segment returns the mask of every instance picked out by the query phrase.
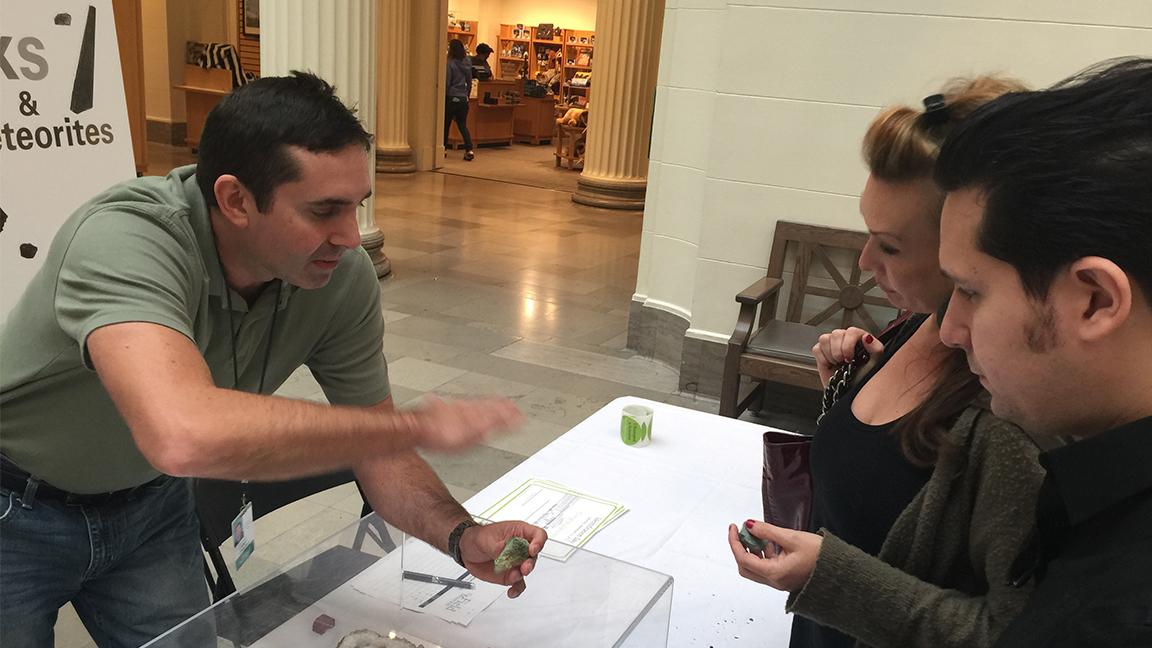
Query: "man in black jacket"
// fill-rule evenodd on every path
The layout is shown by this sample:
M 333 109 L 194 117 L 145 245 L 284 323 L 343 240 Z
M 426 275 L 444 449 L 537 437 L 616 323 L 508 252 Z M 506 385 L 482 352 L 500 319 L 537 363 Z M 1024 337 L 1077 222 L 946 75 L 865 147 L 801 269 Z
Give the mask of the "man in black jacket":
M 957 285 L 940 333 L 945 343 L 966 350 L 971 368 L 991 394 L 993 410 L 1056 447 L 1040 456 L 1048 474 L 1040 493 L 1033 542 L 1017 561 L 1016 582 L 1035 578 L 1038 586 L 1026 609 L 1001 637 L 997 646 L 1152 646 L 1152 59 L 1127 59 L 1103 63 L 1047 90 L 1008 94 L 977 111 L 948 138 L 937 163 L 937 181 L 947 193 L 941 228 L 941 266 Z
M 476 49 L 476 54 L 471 57 L 473 78 L 483 81 L 489 80 L 493 78 L 493 71 L 488 61 L 488 59 L 493 50 L 487 43 L 480 43 Z

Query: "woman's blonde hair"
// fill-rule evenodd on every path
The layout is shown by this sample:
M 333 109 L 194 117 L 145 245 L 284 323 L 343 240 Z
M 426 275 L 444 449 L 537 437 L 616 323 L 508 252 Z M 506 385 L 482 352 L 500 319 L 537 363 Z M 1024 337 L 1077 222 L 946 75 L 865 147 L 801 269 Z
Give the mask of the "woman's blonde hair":
M 972 78 L 956 78 L 949 81 L 939 94 L 925 100 L 934 110 L 923 109 L 906 106 L 892 106 L 885 109 L 871 122 L 863 141 L 863 157 L 872 175 L 882 180 L 893 182 L 906 181 L 931 177 L 941 144 L 953 127 L 982 105 L 1006 93 L 1028 90 L 1026 86 L 1017 80 L 998 76 L 989 75 Z
M 939 94 L 925 98 L 923 110 L 900 105 L 886 108 L 871 123 L 863 141 L 863 155 L 872 175 L 882 181 L 901 182 L 932 179 L 935 165 L 942 143 L 952 129 L 978 108 L 1004 94 L 1028 90 L 1020 81 L 996 76 L 982 76 L 970 79 L 959 78 L 949 81 Z M 890 432 L 899 438 L 904 455 L 912 464 L 926 467 L 934 464 L 941 454 L 954 450 L 947 440 L 948 431 L 958 417 L 983 391 L 978 379 L 971 373 L 964 351 L 952 348 L 942 358 L 936 382 L 925 400 L 898 421 Z M 939 223 L 940 211 L 933 214 Z

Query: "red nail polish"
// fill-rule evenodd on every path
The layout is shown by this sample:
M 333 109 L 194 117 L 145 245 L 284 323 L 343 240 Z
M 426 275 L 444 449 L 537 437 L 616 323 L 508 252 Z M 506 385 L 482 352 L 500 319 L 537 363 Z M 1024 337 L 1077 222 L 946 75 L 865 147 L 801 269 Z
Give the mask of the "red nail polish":
M 751 529 L 754 527 L 755 523 L 753 520 L 749 519 L 750 520 L 747 520 L 745 524 L 746 528 Z
M 870 344 L 874 341 L 874 337 L 869 334 L 864 337 L 864 341 L 866 344 Z

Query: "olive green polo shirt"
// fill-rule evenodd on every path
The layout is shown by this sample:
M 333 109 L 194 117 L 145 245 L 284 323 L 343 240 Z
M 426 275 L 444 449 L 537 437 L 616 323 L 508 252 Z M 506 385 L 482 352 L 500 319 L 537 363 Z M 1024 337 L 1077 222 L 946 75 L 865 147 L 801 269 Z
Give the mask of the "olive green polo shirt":
M 224 282 L 211 231 L 208 210 L 195 181 L 195 165 L 176 169 L 166 177 L 138 178 L 112 187 L 77 210 L 56 234 L 43 264 L 0 330 L 0 451 L 21 468 L 60 489 L 85 494 L 122 489 L 143 483 L 159 475 L 136 448 L 130 431 L 91 366 L 85 345 L 89 334 L 100 327 L 125 322 L 149 322 L 176 330 L 195 343 L 210 368 L 216 385 L 256 393 L 269 343 L 271 347 L 263 393 L 273 393 L 299 366 L 307 365 L 332 403 L 369 406 L 384 400 L 391 393 L 382 348 L 383 323 L 377 277 L 364 249 L 348 250 L 325 287 L 308 291 L 284 284 L 277 304 L 275 281 L 251 305 L 231 291 L 232 316 L 227 312 Z M 235 360 L 240 385 L 234 385 L 233 351 L 228 328 L 236 326 Z M 278 311 L 271 339 L 269 335 L 274 307 Z

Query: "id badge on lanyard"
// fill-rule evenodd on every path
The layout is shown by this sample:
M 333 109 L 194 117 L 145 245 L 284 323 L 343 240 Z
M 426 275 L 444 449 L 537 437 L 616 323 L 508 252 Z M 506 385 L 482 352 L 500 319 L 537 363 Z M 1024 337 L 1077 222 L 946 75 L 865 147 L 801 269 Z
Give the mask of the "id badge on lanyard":
M 254 551 L 255 545 L 255 534 L 252 502 L 244 501 L 240 512 L 232 522 L 232 535 L 236 568 L 240 569 Z
M 252 503 L 247 500 L 247 488 L 248 480 L 242 481 L 241 508 L 239 514 L 232 520 L 232 534 L 236 568 L 240 569 L 254 551 L 255 543 L 254 517 Z M 268 341 L 261 370 L 257 393 L 263 393 L 267 369 L 272 347 L 284 282 L 280 281 L 277 286 L 270 326 L 268 332 Z M 223 289 L 228 316 L 229 334 L 233 375 L 233 389 L 239 389 L 239 373 L 236 349 L 236 341 L 237 331 L 234 323 L 230 288 L 225 284 Z M 221 276 L 225 276 L 223 265 L 220 265 Z

